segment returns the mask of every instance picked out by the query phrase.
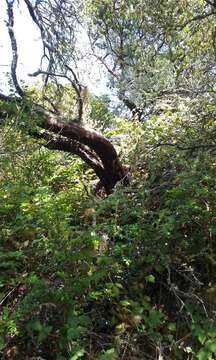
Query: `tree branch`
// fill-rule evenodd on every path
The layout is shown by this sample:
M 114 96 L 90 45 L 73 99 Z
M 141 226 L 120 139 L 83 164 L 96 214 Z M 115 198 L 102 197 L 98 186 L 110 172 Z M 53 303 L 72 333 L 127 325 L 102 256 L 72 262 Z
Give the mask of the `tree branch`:
M 79 142 L 78 141 L 69 139 L 60 135 L 55 136 L 51 133 L 47 131 L 39 132 L 41 131 L 35 131 L 31 133 L 35 138 L 42 139 L 48 141 L 43 145 L 47 148 L 51 150 L 57 150 L 66 152 L 77 155 L 87 164 L 94 170 L 97 176 L 101 179 L 103 178 L 104 174 L 104 170 L 102 165 L 97 157 L 97 155 L 92 152 L 85 146 Z
M 31 74 L 28 75 L 34 77 L 35 77 L 39 75 L 44 75 L 51 76 L 55 78 L 57 77 L 62 78 L 63 78 L 69 81 L 76 93 L 78 102 L 78 118 L 79 122 L 81 122 L 83 115 L 83 99 L 81 95 L 81 89 L 82 91 L 81 85 L 77 85 L 70 77 L 65 74 L 57 74 L 53 72 L 43 71 L 44 70 L 39 70 Z M 71 68 L 70 70 L 72 70 Z
M 8 31 L 10 39 L 12 52 L 12 53 L 11 74 L 13 83 L 16 90 L 18 94 L 22 97 L 26 94 L 24 92 L 22 89 L 19 84 L 17 77 L 16 70 L 17 70 L 18 56 L 17 43 L 16 38 L 14 32 L 14 15 L 13 10 L 14 0 L 6 0 L 7 5 L 8 23 L 7 22 Z
M 23 100 L 19 97 L 14 97 L 6 95 L 2 93 L 0 93 L 0 100 L 8 102 L 14 101 L 18 101 L 19 102 Z
M 131 111 L 133 116 L 136 116 L 137 115 L 139 121 L 141 120 L 143 113 L 143 111 L 139 108 L 137 107 L 135 103 L 130 100 L 123 95 L 120 95 L 119 98 L 130 111 Z
M 90 152 L 97 155 L 97 159 L 100 159 L 103 169 L 103 174 L 98 174 L 98 169 L 94 169 L 96 173 L 101 180 L 106 190 L 107 194 L 111 192 L 113 188 L 118 181 L 123 180 L 125 184 L 128 182 L 128 174 L 129 170 L 128 167 L 122 165 L 120 161 L 117 153 L 114 147 L 108 139 L 96 132 L 92 130 L 88 130 L 74 123 L 66 124 L 59 119 L 53 117 L 49 117 L 43 116 L 43 120 L 41 121 L 40 126 L 48 131 L 64 137 L 68 139 L 77 141 L 82 145 L 87 146 L 90 150 Z
M 92 130 L 91 131 L 84 128 L 79 125 L 74 123 L 66 124 L 58 119 L 51 117 L 45 117 L 42 121 L 40 125 L 45 129 L 69 138 L 69 139 L 78 141 L 83 144 L 87 146 L 92 150 L 96 152 L 105 167 L 117 158 L 117 153 L 111 142 L 98 133 Z
M 53 53 L 54 49 L 53 51 L 51 44 L 48 43 L 46 37 L 46 33 L 44 28 L 40 21 L 38 19 L 36 15 L 35 10 L 30 1 L 28 0 L 24 0 L 28 9 L 30 15 L 32 19 L 39 29 L 40 31 L 43 44 L 44 48 L 44 56 L 48 57 L 46 54 L 46 50 L 47 48 L 50 57 L 49 58 L 49 64 L 48 68 L 50 72 L 52 69 L 52 65 L 54 64 Z M 46 84 L 48 80 L 48 74 L 45 82 Z
M 213 1 L 207 0 L 205 0 L 206 3 L 214 7 L 216 7 L 216 0 L 211 0 Z
M 182 29 L 181 30 L 189 24 L 196 21 L 205 19 L 206 18 L 210 16 L 215 14 L 214 10 L 213 12 L 212 10 L 211 12 L 203 14 L 198 15 L 194 17 L 193 18 L 188 20 L 183 24 L 179 26 L 178 25 L 178 29 Z

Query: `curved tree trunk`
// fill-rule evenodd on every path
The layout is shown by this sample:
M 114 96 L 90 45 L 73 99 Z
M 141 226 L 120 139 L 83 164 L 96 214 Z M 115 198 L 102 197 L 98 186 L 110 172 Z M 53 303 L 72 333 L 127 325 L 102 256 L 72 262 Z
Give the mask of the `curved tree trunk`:
M 91 166 L 99 178 L 101 183 L 105 189 L 107 194 L 110 193 L 117 182 L 122 180 L 125 185 L 128 181 L 128 167 L 121 164 L 117 153 L 110 141 L 100 134 L 92 130 L 88 130 L 81 126 L 74 123 L 66 124 L 59 119 L 51 117 L 44 119 L 40 126 L 47 130 L 46 136 L 50 136 L 50 133 L 54 133 L 58 135 L 55 139 L 55 144 L 49 140 L 47 147 L 52 148 L 60 149 L 74 153 L 81 157 L 86 163 Z
M 75 123 L 65 123 L 61 117 L 51 115 L 39 105 L 34 103 L 32 106 L 32 111 L 35 112 L 40 119 L 37 130 L 29 130 L 30 135 L 36 138 L 45 140 L 44 146 L 49 149 L 62 151 L 77 155 L 94 170 L 100 181 L 100 187 L 104 187 L 106 193 L 110 194 L 117 182 L 122 181 L 123 185 L 128 184 L 128 175 L 129 167 L 122 164 L 112 143 L 107 139 L 96 131 L 87 129 Z M 22 109 L 22 98 L 14 98 L 0 94 L 0 100 L 8 102 L 16 100 L 18 108 Z M 1 119 L 10 115 L 0 111 L 0 115 Z
M 125 185 L 128 181 L 128 168 L 121 164 L 117 153 L 110 141 L 97 132 L 88 130 L 81 126 L 74 123 L 69 124 L 63 121 L 59 114 L 58 109 L 54 108 L 55 116 L 48 112 L 38 104 L 32 103 L 32 111 L 37 114 L 40 119 L 37 130 L 33 129 L 29 131 L 30 135 L 45 140 L 45 146 L 50 149 L 54 149 L 63 151 L 78 155 L 93 169 L 100 180 L 100 185 L 103 186 L 107 194 L 111 193 L 116 183 L 121 180 Z M 83 106 L 82 91 L 82 87 L 74 71 L 65 59 L 64 65 L 65 69 L 62 73 L 55 73 L 53 68 L 54 60 L 54 53 L 57 58 L 57 63 L 62 61 L 62 55 L 59 50 L 58 45 L 56 49 L 51 40 L 51 35 L 43 21 L 43 17 L 37 11 L 36 6 L 34 7 L 29 0 L 24 0 L 26 4 L 32 19 L 40 31 L 45 54 L 49 54 L 49 64 L 48 71 L 40 70 L 31 75 L 36 76 L 40 74 L 46 75 L 45 86 L 50 76 L 57 78 L 63 78 L 69 82 L 75 93 L 79 105 L 78 114 L 79 121 L 82 121 Z M 7 23 L 12 53 L 11 72 L 11 76 L 16 92 L 20 97 L 14 98 L 0 94 L 0 100 L 7 101 L 17 101 L 17 105 L 22 112 L 22 103 L 25 108 L 25 101 L 28 100 L 25 92 L 21 87 L 18 80 L 16 72 L 18 61 L 18 50 L 14 29 L 14 14 L 13 10 L 14 2 L 6 0 L 7 5 L 8 23 Z M 0 123 L 3 115 L 0 108 Z M 65 27 L 68 28 L 68 22 Z

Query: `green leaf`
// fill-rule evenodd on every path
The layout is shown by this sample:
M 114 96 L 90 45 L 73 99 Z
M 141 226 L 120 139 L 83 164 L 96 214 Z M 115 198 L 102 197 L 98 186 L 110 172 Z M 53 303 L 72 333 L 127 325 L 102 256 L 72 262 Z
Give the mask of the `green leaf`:
M 207 350 L 201 349 L 203 350 L 200 350 L 197 354 L 197 356 L 198 360 L 212 360 L 212 356 L 210 352 Z
M 198 338 L 199 342 L 203 345 L 206 340 L 207 336 L 206 333 L 199 325 L 195 324 L 193 328 L 193 332 L 196 337 Z
M 72 327 L 68 329 L 67 334 L 67 338 L 70 339 L 75 339 L 79 337 L 82 331 L 81 327 Z
M 117 355 L 117 354 L 114 348 L 112 348 L 108 350 L 103 354 L 96 358 L 98 359 L 95 360 L 112 360 L 116 359 Z
M 84 356 L 85 354 L 85 350 L 83 349 L 78 349 L 72 356 L 70 359 L 71 360 L 76 360 Z
M 216 339 L 212 340 L 208 340 L 205 345 L 206 348 L 210 351 L 215 354 L 216 352 Z
M 155 277 L 151 274 L 147 276 L 146 275 L 145 280 L 150 283 L 155 283 Z
M 174 323 L 169 323 L 168 325 L 168 329 L 173 332 L 176 331 L 176 324 Z
M 199 342 L 203 345 L 205 343 L 206 339 L 207 338 L 205 333 L 203 333 L 205 332 L 201 333 L 198 337 Z
M 43 326 L 39 320 L 34 320 L 36 321 L 32 322 L 31 326 L 32 330 L 34 330 L 38 332 L 42 331 L 43 327 Z
M 147 321 L 149 326 L 152 328 L 154 328 L 160 325 L 163 319 L 163 314 L 159 311 L 155 309 L 151 309 L 149 312 L 149 315 L 147 319 L 146 317 L 146 321 Z

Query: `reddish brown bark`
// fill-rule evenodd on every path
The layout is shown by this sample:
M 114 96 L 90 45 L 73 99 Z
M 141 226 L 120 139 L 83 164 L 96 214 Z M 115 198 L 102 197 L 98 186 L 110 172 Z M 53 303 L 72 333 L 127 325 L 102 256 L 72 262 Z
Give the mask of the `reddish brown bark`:
M 105 188 L 106 193 L 110 194 L 117 182 L 122 181 L 125 186 L 128 182 L 128 167 L 121 164 L 117 153 L 114 147 L 110 141 L 100 134 L 92 130 L 89 130 L 75 123 L 71 123 L 69 124 L 65 123 L 60 119 L 48 116 L 44 116 L 40 126 L 46 130 L 46 132 L 39 135 L 39 137 L 46 139 L 47 143 L 46 147 L 72 153 L 79 156 L 93 169 L 100 180 L 101 185 Z M 53 134 L 57 135 L 54 138 Z
M 87 129 L 75 123 L 66 123 L 59 117 L 50 116 L 50 114 L 38 104 L 32 104 L 32 112 L 37 114 L 39 119 L 41 119 L 38 124 L 38 130 L 29 130 L 29 134 L 37 138 L 43 139 L 47 142 L 43 145 L 50 149 L 64 151 L 78 156 L 92 168 L 100 181 L 100 186 L 103 186 L 107 194 L 111 193 L 117 182 L 121 181 L 125 186 L 128 182 L 128 173 L 129 167 L 123 165 L 120 160 L 113 144 L 103 136 L 95 131 Z M 17 99 L 12 97 L 6 96 L 0 93 L 0 99 L 7 102 L 16 101 L 18 107 L 22 105 L 22 98 Z M 2 114 L 1 117 L 6 119 L 9 114 Z M 44 131 L 39 131 L 41 127 Z
M 50 102 L 57 117 L 51 116 L 40 105 L 33 103 L 32 107 L 32 111 L 36 113 L 41 121 L 37 125 L 46 131 L 35 130 L 29 131 L 33 136 L 46 140 L 45 147 L 68 152 L 80 156 L 93 169 L 100 180 L 100 184 L 104 187 L 107 194 L 111 192 L 118 181 L 122 181 L 126 185 L 127 179 L 128 168 L 122 165 L 120 161 L 117 153 L 110 141 L 97 132 L 88 130 L 74 123 L 69 124 L 63 121 L 60 117 L 57 109 Z M 67 71 L 57 75 L 53 70 L 51 64 L 54 60 L 53 56 L 54 50 L 47 39 L 50 40 L 50 34 L 46 38 L 46 27 L 40 17 L 38 17 L 30 1 L 26 0 L 25 1 L 31 17 L 34 22 L 38 27 L 41 33 L 41 37 L 44 47 L 47 51 L 50 58 L 49 67 L 49 71 L 44 71 L 40 70 L 31 75 L 35 76 L 42 74 L 47 75 L 45 85 L 50 76 L 56 78 L 60 77 L 68 80 L 75 92 L 79 106 L 78 115 L 79 122 L 82 120 L 83 104 L 81 93 L 82 87 L 73 69 L 66 63 L 65 67 Z M 27 100 L 26 95 L 20 86 L 16 72 L 18 60 L 17 44 L 14 29 L 14 15 L 13 10 L 14 2 L 7 0 L 8 26 L 8 31 L 10 39 L 12 52 L 11 74 L 14 86 L 18 95 L 17 103 L 21 104 Z M 13 101 L 13 98 L 0 93 L 0 99 L 4 101 Z M 68 70 L 72 77 L 68 76 Z

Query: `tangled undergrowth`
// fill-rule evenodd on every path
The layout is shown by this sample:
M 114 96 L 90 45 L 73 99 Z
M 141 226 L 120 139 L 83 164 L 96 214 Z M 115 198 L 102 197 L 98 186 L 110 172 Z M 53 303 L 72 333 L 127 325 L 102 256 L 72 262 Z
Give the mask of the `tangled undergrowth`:
M 10 124 L 4 129 L 3 151 L 1 155 L 0 252 L 0 304 L 1 308 L 0 327 L 0 353 L 3 360 L 21 359 L 70 360 L 83 359 L 112 360 L 164 359 L 210 360 L 216 357 L 216 254 L 215 249 L 216 227 L 215 209 L 216 199 L 216 162 L 215 151 L 196 146 L 196 131 L 187 139 L 190 145 L 181 142 L 185 134 L 178 132 L 179 119 L 165 122 L 152 119 L 151 125 L 127 124 L 119 120 L 118 128 L 107 135 L 123 133 L 126 126 L 131 136 L 120 147 L 130 149 L 125 156 L 125 160 L 132 165 L 130 186 L 123 188 L 120 183 L 109 197 L 103 198 L 92 195 L 91 190 L 95 181 L 94 176 L 79 160 L 46 150 L 34 143 L 18 130 L 15 137 Z M 207 122 L 206 127 L 206 140 L 213 130 Z M 172 137 L 172 145 L 168 140 Z

